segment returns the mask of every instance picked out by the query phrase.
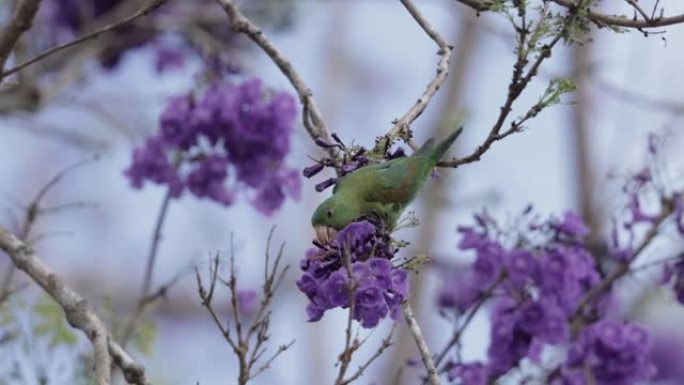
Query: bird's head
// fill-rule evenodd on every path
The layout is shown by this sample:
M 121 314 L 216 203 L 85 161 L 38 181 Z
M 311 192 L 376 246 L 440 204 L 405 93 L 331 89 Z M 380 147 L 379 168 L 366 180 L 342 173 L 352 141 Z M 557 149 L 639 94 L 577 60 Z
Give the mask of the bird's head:
M 358 218 L 362 215 L 359 209 L 354 205 L 346 201 L 339 196 L 334 195 L 320 204 L 313 214 L 311 222 L 316 231 L 317 238 L 322 244 L 326 244 L 335 237 L 336 233 Z

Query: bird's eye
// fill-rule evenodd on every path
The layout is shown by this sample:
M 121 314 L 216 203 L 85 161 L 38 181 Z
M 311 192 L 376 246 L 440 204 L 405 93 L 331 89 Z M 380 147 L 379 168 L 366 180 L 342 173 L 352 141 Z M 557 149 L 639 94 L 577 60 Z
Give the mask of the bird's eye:
M 326 213 L 326 214 L 330 219 L 333 215 L 333 211 L 332 210 L 328 210 Z

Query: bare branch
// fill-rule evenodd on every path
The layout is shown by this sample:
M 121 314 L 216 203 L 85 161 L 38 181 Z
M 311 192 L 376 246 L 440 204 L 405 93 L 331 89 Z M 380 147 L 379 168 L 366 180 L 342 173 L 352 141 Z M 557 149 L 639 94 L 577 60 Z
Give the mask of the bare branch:
M 33 20 L 41 4 L 41 0 L 21 0 L 13 13 L 9 23 L 0 34 L 0 70 L 4 69 L 5 64 L 21 35 L 30 29 L 33 23 Z
M 118 28 L 132 22 L 140 17 L 144 16 L 166 2 L 168 0 L 147 0 L 138 10 L 129 16 L 121 20 L 109 24 L 92 32 L 86 34 L 69 42 L 55 46 L 39 54 L 0 74 L 0 80 L 23 69 L 28 66 L 40 61 L 45 58 L 63 50 L 80 44 L 89 40 L 94 39 L 105 33 Z
M 440 382 L 435 365 L 432 358 L 432 355 L 422 334 L 421 330 L 417 322 L 409 301 L 404 301 L 402 307 L 404 318 L 410 331 L 414 338 L 424 365 L 427 371 L 427 380 L 430 385 L 439 385 Z
M 291 63 L 273 44 L 266 36 L 263 31 L 254 24 L 240 11 L 232 0 L 215 0 L 224 10 L 230 20 L 234 31 L 245 35 L 262 49 L 280 69 L 282 73 L 286 76 L 297 93 L 303 108 L 303 124 L 313 140 L 319 139 L 328 140 L 330 137 L 320 112 L 313 98 L 312 92 L 295 69 Z M 333 158 L 335 157 L 335 148 L 329 148 L 328 151 Z
M 589 10 L 587 10 L 587 17 L 588 17 L 599 25 L 608 25 L 617 27 L 621 27 L 639 29 L 656 28 L 671 25 L 684 23 L 684 14 L 668 17 L 647 17 L 645 16 L 643 20 L 638 20 L 624 16 L 616 16 L 599 13 Z M 576 4 L 569 0 L 550 0 L 553 2 L 569 9 L 576 7 Z
M 276 289 L 284 274 L 288 270 L 288 266 L 278 269 L 279 263 L 283 255 L 283 247 L 282 245 L 271 267 L 270 262 L 270 246 L 274 229 L 272 228 L 268 236 L 264 269 L 264 283 L 262 289 L 263 298 L 255 316 L 251 314 L 241 314 L 239 292 L 232 234 L 231 237 L 230 277 L 227 281 L 218 275 L 219 260 L 217 254 L 213 260 L 213 265 L 210 269 L 210 281 L 208 290 L 204 287 L 199 272 L 196 267 L 196 273 L 199 295 L 202 301 L 202 305 L 206 308 L 223 336 L 231 347 L 238 360 L 239 373 L 238 378 L 238 384 L 243 385 L 263 371 L 269 368 L 272 362 L 281 354 L 294 344 L 294 340 L 279 347 L 264 363 L 257 367 L 255 366 L 268 348 L 264 345 L 270 338 L 269 332 L 271 315 L 269 308 Z M 212 304 L 213 295 L 217 281 L 223 283 L 229 290 L 232 315 L 233 321 L 228 325 L 224 325 L 220 320 Z M 253 319 L 249 324 L 245 323 L 248 318 Z
M 520 127 L 520 122 L 514 122 L 511 128 L 502 133 L 501 130 L 506 120 L 512 109 L 514 103 L 533 78 L 537 75 L 539 68 L 544 61 L 551 56 L 553 47 L 562 39 L 563 34 L 560 31 L 549 43 L 542 47 L 541 51 L 528 71 L 523 76 L 523 70 L 527 61 L 527 55 L 519 55 L 514 68 L 512 78 L 509 85 L 507 97 L 496 121 L 490 130 L 486 139 L 470 154 L 464 157 L 441 162 L 437 165 L 444 167 L 457 167 L 463 164 L 471 163 L 480 160 L 481 156 L 489 150 L 493 143 L 519 131 Z M 519 40 L 518 53 L 525 51 L 524 35 Z
M 587 10 L 587 17 L 596 23 L 600 26 L 604 26 L 609 25 L 615 27 L 620 27 L 638 29 L 656 28 L 671 25 L 684 23 L 684 14 L 668 17 L 655 17 L 655 10 L 650 16 L 642 9 L 636 5 L 636 1 L 632 0 L 625 0 L 644 18 L 640 20 L 621 15 L 609 15 L 589 10 Z M 487 11 L 491 9 L 493 2 L 486 0 L 455 0 L 458 2 L 470 7 L 478 12 Z M 578 4 L 571 0 L 550 0 L 553 2 L 571 10 L 575 9 Z
M 439 48 L 438 54 L 440 57 L 437 67 L 435 78 L 429 83 L 423 93 L 412 107 L 400 118 L 393 121 L 393 126 L 388 133 L 378 140 L 375 147 L 375 151 L 383 153 L 392 144 L 395 139 L 400 138 L 410 144 L 411 137 L 410 128 L 411 123 L 417 119 L 423 112 L 432 98 L 443 84 L 449 72 L 449 64 L 451 57 L 452 48 L 429 22 L 415 5 L 412 0 L 401 0 L 403 5 L 423 30 L 436 44 Z M 414 149 L 417 147 L 412 145 Z
M 0 248 L 9 255 L 16 267 L 24 271 L 35 282 L 40 286 L 61 306 L 70 325 L 82 331 L 92 343 L 94 354 L 95 375 L 98 385 L 110 385 L 110 359 L 122 370 L 124 377 L 129 383 L 141 385 L 151 384 L 144 374 L 144 368 L 134 362 L 131 358 L 112 338 L 109 332 L 92 307 L 84 298 L 65 283 L 63 279 L 42 262 L 28 245 L 0 226 Z
M 39 216 L 50 213 L 50 209 L 42 208 L 41 205 L 42 201 L 46 194 L 66 176 L 70 172 L 84 165 L 98 160 L 100 156 L 96 155 L 92 157 L 74 164 L 62 170 L 53 176 L 39 191 L 30 203 L 25 207 L 24 218 L 18 234 L 19 239 L 30 245 L 34 243 L 37 239 L 31 237 L 31 232 L 34 225 Z M 6 297 L 6 293 L 10 289 L 16 268 L 13 264 L 8 268 L 0 285 L 0 297 Z M 52 212 L 60 211 L 58 210 Z

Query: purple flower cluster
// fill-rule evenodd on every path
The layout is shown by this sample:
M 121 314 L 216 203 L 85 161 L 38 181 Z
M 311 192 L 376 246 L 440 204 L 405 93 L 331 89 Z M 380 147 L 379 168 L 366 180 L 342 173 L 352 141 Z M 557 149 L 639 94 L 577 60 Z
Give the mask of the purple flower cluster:
M 390 261 L 397 249 L 390 245 L 389 235 L 383 233 L 372 224 L 366 220 L 352 223 L 340 231 L 334 240 L 326 246 L 318 246 L 309 250 L 301 263 L 302 275 L 297 282 L 298 289 L 305 294 L 310 301 L 306 309 L 310 322 L 320 320 L 327 310 L 339 307 L 344 308 L 350 307 L 353 298 L 353 318 L 366 328 L 373 328 L 388 315 L 395 320 L 400 313 L 401 304 L 408 294 L 408 278 L 405 269 L 393 267 Z
M 655 375 L 655 367 L 649 359 L 649 352 L 651 344 L 648 332 L 643 327 L 605 319 L 585 328 L 584 328 L 569 350 L 567 360 L 563 371 L 565 377 L 573 379 L 570 383 L 574 384 L 629 385 L 639 383 Z M 586 377 L 591 376 L 591 381 Z
M 575 213 L 567 212 L 560 218 L 550 218 L 542 222 L 527 209 L 518 224 L 523 224 L 522 232 L 513 236 L 486 214 L 476 215 L 476 226 L 459 228 L 462 238 L 459 244 L 460 250 L 473 250 L 476 260 L 467 268 L 461 268 L 448 279 L 439 296 L 439 303 L 444 311 L 453 310 L 457 315 L 466 312 L 488 296 L 495 298 L 490 318 L 491 328 L 486 363 L 463 365 L 459 363 L 450 363 L 449 380 L 459 378 L 462 383 L 488 383 L 487 376 L 494 377 L 505 374 L 525 358 L 538 363 L 546 346 L 570 347 L 571 351 L 564 369 L 563 383 L 572 384 L 584 382 L 572 382 L 579 354 L 593 354 L 597 357 L 588 363 L 599 385 L 617 385 L 631 382 L 612 382 L 608 378 L 642 379 L 649 376 L 648 349 L 638 350 L 636 340 L 647 343 L 648 336 L 640 327 L 620 324 L 620 342 L 628 351 L 620 362 L 620 355 L 611 352 L 602 357 L 601 337 L 608 325 L 616 325 L 602 319 L 605 305 L 600 296 L 584 307 L 585 294 L 602 280 L 590 253 L 582 241 L 589 229 Z M 601 321 L 582 331 L 578 337 L 573 337 L 569 325 L 578 315 Z
M 284 160 L 290 149 L 290 139 L 296 114 L 295 100 L 289 95 L 284 93 L 267 92 L 258 79 L 251 79 L 237 85 L 225 82 L 212 86 L 197 97 L 190 95 L 180 96 L 171 100 L 161 116 L 159 134 L 147 139 L 144 145 L 134 150 L 132 165 L 124 172 L 135 188 L 140 188 L 145 181 L 167 185 L 172 196 L 179 197 L 185 189 L 198 198 L 206 198 L 227 206 L 234 202 L 236 193 L 240 190 L 251 190 L 250 203 L 265 215 L 270 215 L 281 206 L 288 195 L 298 200 L 300 192 L 300 180 L 297 172 L 284 166 Z

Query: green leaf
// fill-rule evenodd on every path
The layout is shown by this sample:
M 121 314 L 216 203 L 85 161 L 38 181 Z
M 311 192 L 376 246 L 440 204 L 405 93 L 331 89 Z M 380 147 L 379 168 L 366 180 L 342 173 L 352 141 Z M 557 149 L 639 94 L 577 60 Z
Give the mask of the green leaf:
M 152 319 L 148 318 L 143 318 L 139 324 L 138 329 L 134 337 L 133 342 L 135 348 L 145 355 L 150 356 L 152 353 L 154 343 L 156 339 L 157 333 L 157 327 L 155 323 Z
M 77 343 L 77 338 L 72 329 L 66 322 L 62 308 L 46 295 L 42 295 L 32 307 L 33 312 L 37 318 L 33 328 L 34 333 L 38 336 L 44 336 L 49 338 L 49 346 L 53 348 L 59 345 L 67 345 L 72 346 Z

